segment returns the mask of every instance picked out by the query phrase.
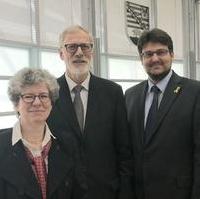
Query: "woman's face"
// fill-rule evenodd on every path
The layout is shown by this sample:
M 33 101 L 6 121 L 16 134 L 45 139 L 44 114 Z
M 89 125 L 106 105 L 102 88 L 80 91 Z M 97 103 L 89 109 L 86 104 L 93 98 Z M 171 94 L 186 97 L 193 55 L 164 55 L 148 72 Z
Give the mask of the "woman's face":
M 30 124 L 37 124 L 45 123 L 47 118 L 49 115 L 52 108 L 51 100 L 49 96 L 49 91 L 45 83 L 39 83 L 37 84 L 25 87 L 22 91 L 19 101 L 18 105 L 15 107 L 17 112 L 19 112 L 20 118 L 21 123 Z

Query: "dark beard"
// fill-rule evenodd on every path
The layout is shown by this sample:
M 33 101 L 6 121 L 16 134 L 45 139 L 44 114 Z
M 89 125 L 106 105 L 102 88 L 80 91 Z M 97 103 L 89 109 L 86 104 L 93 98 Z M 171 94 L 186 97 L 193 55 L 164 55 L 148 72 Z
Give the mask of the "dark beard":
M 167 76 L 170 71 L 170 69 L 166 71 L 165 71 L 161 74 L 156 75 L 148 73 L 149 77 L 154 81 L 157 82 L 161 80 L 166 76 Z

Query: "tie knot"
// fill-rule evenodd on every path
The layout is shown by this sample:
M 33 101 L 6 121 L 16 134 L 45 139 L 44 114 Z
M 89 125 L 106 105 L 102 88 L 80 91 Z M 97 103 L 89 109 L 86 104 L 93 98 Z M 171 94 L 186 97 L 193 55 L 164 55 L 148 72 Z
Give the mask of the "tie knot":
M 82 85 L 78 85 L 74 87 L 73 90 L 75 93 L 80 93 L 83 88 L 83 86 Z
M 160 90 L 155 84 L 154 86 L 152 86 L 150 91 L 155 93 L 158 94 L 159 94 Z

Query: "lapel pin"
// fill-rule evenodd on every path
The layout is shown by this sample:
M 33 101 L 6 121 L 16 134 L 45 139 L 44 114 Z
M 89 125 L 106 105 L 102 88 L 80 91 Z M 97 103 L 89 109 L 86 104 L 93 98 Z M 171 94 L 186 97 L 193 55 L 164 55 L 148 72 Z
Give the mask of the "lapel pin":
M 174 93 L 178 94 L 180 91 L 181 87 L 179 86 L 178 85 L 174 91 Z

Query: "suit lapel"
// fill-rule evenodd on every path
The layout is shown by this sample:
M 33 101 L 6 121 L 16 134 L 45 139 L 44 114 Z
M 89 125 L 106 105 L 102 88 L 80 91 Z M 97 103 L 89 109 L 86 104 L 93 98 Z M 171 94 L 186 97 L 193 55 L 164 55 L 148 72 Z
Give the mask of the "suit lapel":
M 100 100 L 100 96 L 99 96 L 101 92 L 99 86 L 98 82 L 95 76 L 91 74 L 89 85 L 88 101 L 87 108 L 86 117 L 85 122 L 84 135 L 86 135 L 86 133 L 90 125 L 91 127 L 92 123 L 95 123 L 95 120 L 99 117 L 95 117 L 98 113 L 98 104 L 100 104 L 96 101 Z
M 141 119 L 139 123 L 140 126 L 139 127 L 140 130 L 138 131 L 139 135 L 138 136 L 140 137 L 142 144 L 144 140 L 144 124 L 145 108 L 144 110 L 145 106 L 146 91 L 147 89 L 147 81 L 145 81 L 145 82 L 142 86 L 141 93 L 139 93 L 138 104 L 139 104 L 138 109 L 138 118 L 142 118 Z
M 9 150 L 10 150 L 3 163 L 2 167 L 2 175 L 7 182 L 8 182 L 17 188 L 18 192 L 23 195 L 27 195 L 31 198 L 35 199 L 36 198 L 41 198 L 41 192 L 40 192 L 36 177 L 35 176 L 31 167 L 31 164 L 27 158 L 26 155 L 23 145 L 21 141 L 17 142 L 13 147 L 11 146 Z
M 61 150 L 56 140 L 53 140 L 51 148 L 49 153 L 48 162 L 48 187 L 47 185 L 48 198 L 51 198 L 52 194 L 56 191 L 61 183 L 64 183 L 64 179 L 66 179 L 66 175 L 71 171 L 72 173 L 73 162 L 72 157 L 68 155 L 68 156 Z M 72 175 L 70 174 L 69 174 L 70 176 Z
M 152 132 L 152 135 L 149 136 L 149 142 L 152 137 L 157 131 L 162 122 L 170 109 L 177 98 L 179 96 L 181 87 L 182 87 L 181 80 L 182 78 L 177 75 L 173 72 L 171 79 L 170 79 L 168 84 L 166 88 L 160 105 L 158 113 L 157 120 L 156 124 Z
M 135 143 L 139 144 L 138 146 L 139 148 L 143 146 L 144 134 L 144 125 L 145 101 L 146 93 L 147 81 L 145 81 L 134 87 L 134 91 L 129 93 L 130 100 L 128 104 L 127 105 L 127 110 L 130 124 L 129 124 L 134 130 L 134 135 Z M 135 90 L 136 89 L 138 90 Z
M 63 116 L 63 120 L 64 120 L 66 125 L 70 125 L 71 129 L 75 130 L 74 131 L 79 137 L 82 136 L 78 122 L 76 116 L 73 105 L 69 89 L 68 85 L 65 78 L 65 75 L 64 75 L 58 79 L 58 81 L 60 85 L 60 96 L 58 101 L 56 102 L 58 103 L 57 105 L 59 110 L 62 114 Z

